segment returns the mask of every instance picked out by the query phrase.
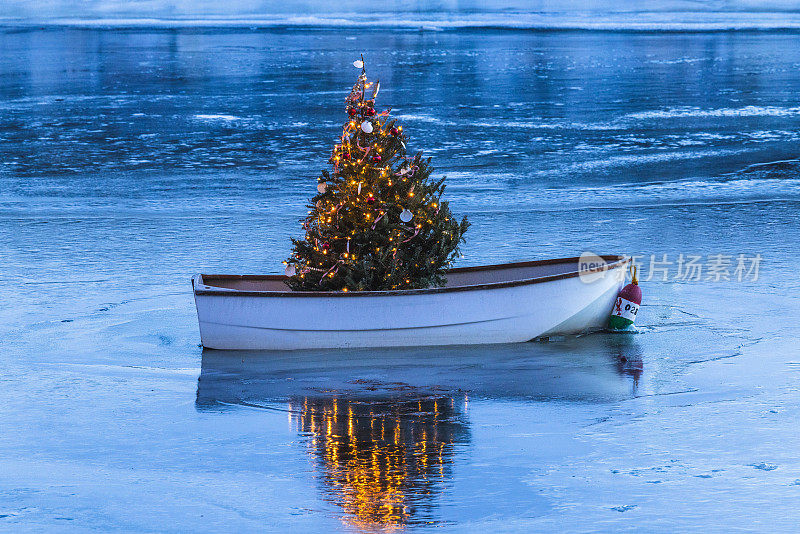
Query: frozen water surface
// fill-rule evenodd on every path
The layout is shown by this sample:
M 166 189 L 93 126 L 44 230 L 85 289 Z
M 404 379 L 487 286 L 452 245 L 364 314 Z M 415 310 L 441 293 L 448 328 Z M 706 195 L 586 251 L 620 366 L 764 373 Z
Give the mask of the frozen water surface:
M 798 296 L 795 249 L 799 240 L 800 54 L 796 33 L 640 33 L 309 30 L 98 30 L 55 28 L 0 31 L 0 367 L 0 529 L 12 531 L 386 531 L 395 529 L 476 532 L 624 530 L 793 531 L 800 517 Z M 585 250 L 649 255 L 763 255 L 758 280 L 675 281 L 676 266 L 643 282 L 644 300 L 635 334 L 599 334 L 508 346 L 256 354 L 201 351 L 188 278 L 195 272 L 278 272 L 343 118 L 342 101 L 356 73 L 349 62 L 365 51 L 370 73 L 382 80 L 381 100 L 403 118 L 414 148 L 425 149 L 449 180 L 453 210 L 472 219 L 463 265 L 576 255 Z

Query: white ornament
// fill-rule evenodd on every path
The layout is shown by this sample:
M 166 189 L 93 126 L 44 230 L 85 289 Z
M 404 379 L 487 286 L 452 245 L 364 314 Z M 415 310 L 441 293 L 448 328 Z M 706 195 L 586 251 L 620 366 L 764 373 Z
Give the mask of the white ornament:
M 366 121 L 362 122 L 361 127 L 362 131 L 366 133 L 372 133 L 373 131 L 373 126 L 371 122 L 369 121 Z
M 362 185 L 360 181 L 358 184 L 358 193 L 356 193 L 360 195 L 361 191 L 361 187 Z
M 400 216 L 400 220 L 405 223 L 407 223 L 411 221 L 413 217 L 413 216 L 412 212 L 407 209 L 405 209 L 401 212 Z
M 363 68 L 364 65 L 363 61 L 359 60 L 357 60 L 353 62 L 354 67 L 359 68 Z
M 296 273 L 296 268 L 294 264 L 290 264 L 286 266 L 285 272 L 286 276 L 291 277 L 295 275 Z
M 326 192 L 327 188 L 327 184 L 325 182 L 321 182 L 319 183 L 318 184 L 317 189 L 319 193 L 323 194 Z

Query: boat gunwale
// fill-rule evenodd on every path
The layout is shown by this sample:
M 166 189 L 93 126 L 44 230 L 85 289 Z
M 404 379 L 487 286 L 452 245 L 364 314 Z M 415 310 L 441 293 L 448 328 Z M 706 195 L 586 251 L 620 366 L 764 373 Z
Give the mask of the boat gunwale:
M 449 287 L 440 287 L 404 290 L 366 291 L 267 291 L 239 290 L 228 288 L 220 288 L 203 283 L 202 288 L 198 288 L 195 283 L 197 277 L 235 280 L 285 281 L 288 277 L 284 275 L 261 275 L 199 274 L 192 277 L 192 285 L 195 296 L 264 297 L 353 297 L 417 295 L 496 289 L 541 283 L 576 277 L 583 275 L 602 272 L 623 266 L 631 261 L 631 257 L 619 255 L 603 255 L 599 257 L 608 262 L 602 266 L 584 271 L 576 270 L 564 273 L 524 279 Z M 533 267 L 578 262 L 581 257 L 572 257 L 479 266 L 458 267 L 448 270 L 445 274 L 483 271 L 491 271 L 514 268 Z

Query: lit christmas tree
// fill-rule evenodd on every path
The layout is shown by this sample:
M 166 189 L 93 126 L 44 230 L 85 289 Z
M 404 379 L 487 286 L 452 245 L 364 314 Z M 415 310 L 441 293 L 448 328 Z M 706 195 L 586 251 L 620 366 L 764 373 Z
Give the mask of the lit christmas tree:
M 318 194 L 312 198 L 308 217 L 304 219 L 305 240 L 293 240 L 294 250 L 287 262 L 288 285 L 295 291 L 370 291 L 425 288 L 445 284 L 445 270 L 461 255 L 458 248 L 469 225 L 465 216 L 459 223 L 441 199 L 444 188 L 444 178 L 432 182 L 430 159 L 422 159 L 421 152 L 412 157 L 406 156 L 406 139 L 402 127 L 389 117 L 389 110 L 378 113 L 374 106 L 381 82 L 368 83 L 363 58 L 353 64 L 362 71 L 345 103 L 349 119 L 331 157 L 332 171 L 323 171 L 318 184 Z M 366 95 L 371 88 L 372 96 L 367 100 Z

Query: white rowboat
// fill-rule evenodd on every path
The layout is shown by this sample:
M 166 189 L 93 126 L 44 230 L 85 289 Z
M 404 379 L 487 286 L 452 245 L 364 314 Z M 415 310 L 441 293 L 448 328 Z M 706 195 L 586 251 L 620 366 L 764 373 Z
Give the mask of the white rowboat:
M 452 269 L 448 271 L 446 287 L 415 290 L 352 292 L 292 292 L 285 283 L 287 277 L 276 275 L 195 275 L 192 280 L 202 343 L 205 348 L 232 350 L 284 350 L 330 348 L 459 345 L 524 342 L 538 337 L 591 331 L 605 327 L 631 258 L 620 256 L 602 256 L 602 265 L 586 269 L 580 257 Z

